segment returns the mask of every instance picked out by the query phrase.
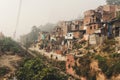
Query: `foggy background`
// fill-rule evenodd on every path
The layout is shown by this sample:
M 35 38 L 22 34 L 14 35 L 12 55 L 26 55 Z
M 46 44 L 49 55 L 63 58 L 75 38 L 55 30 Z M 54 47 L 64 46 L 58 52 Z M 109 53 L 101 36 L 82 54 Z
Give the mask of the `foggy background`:
M 44 25 L 48 23 L 52 23 L 54 24 L 58 22 L 58 21 L 67 20 L 72 20 L 81 17 L 83 17 L 83 12 L 90 9 L 94 9 L 101 5 L 103 5 L 105 4 L 105 0 L 22 0 L 22 4 L 20 16 L 19 25 L 17 28 L 16 36 L 17 38 L 21 35 L 28 33 L 31 29 L 31 27 L 35 25 L 36 26 Z M 7 36 L 13 36 L 15 30 L 17 17 L 18 13 L 18 9 L 20 0 L 0 0 L 0 32 L 2 32 Z

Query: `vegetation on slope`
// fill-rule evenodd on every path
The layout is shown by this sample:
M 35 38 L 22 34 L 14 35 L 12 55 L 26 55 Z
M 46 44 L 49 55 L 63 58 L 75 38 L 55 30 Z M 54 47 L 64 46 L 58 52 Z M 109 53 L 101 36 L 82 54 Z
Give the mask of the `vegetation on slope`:
M 8 54 L 16 54 L 20 56 L 24 56 L 25 58 L 25 56 L 30 57 L 30 55 L 25 53 L 27 52 L 20 46 L 18 42 L 15 41 L 9 37 L 5 37 L 1 39 L 0 40 L 0 55 L 8 53 L 6 54 L 10 53 Z
M 77 75 L 85 77 L 89 80 L 96 80 L 96 79 L 98 72 L 102 72 L 105 76 L 106 78 L 111 79 L 112 76 L 115 76 L 120 74 L 120 54 L 116 52 L 116 48 L 115 50 L 116 46 L 114 45 L 118 44 L 117 40 L 116 42 L 115 39 L 109 39 L 111 40 L 106 40 L 104 44 L 101 46 L 98 47 L 100 48 L 93 48 L 90 46 L 87 47 L 90 49 L 85 49 L 89 51 L 86 53 L 87 54 L 81 57 L 75 57 L 76 63 L 75 61 L 75 66 L 73 66 L 73 68 L 75 71 Z M 99 71 L 93 71 L 90 66 L 93 61 L 98 61 L 94 64 L 96 65 L 95 67 L 97 67 L 97 64 L 98 62 L 98 68 L 94 68 L 98 70 Z M 91 51 L 92 49 L 92 53 Z M 84 52 L 83 54 L 85 54 Z M 78 64 L 79 62 L 79 66 Z
M 9 37 L 5 37 L 7 38 L 0 39 L 0 44 L 1 48 L 0 48 L 2 52 L 9 52 L 10 51 L 14 53 L 19 53 L 20 51 L 20 47 L 17 42 L 16 42 L 10 38 Z
M 17 72 L 16 75 L 18 79 L 19 80 L 67 80 L 67 77 L 61 74 L 60 73 L 58 69 L 57 71 L 57 69 L 52 67 L 51 65 L 44 62 L 39 58 L 35 58 L 33 59 L 28 59 L 24 61 L 20 68 Z
M 0 77 L 4 76 L 5 75 L 10 71 L 8 67 L 0 67 Z

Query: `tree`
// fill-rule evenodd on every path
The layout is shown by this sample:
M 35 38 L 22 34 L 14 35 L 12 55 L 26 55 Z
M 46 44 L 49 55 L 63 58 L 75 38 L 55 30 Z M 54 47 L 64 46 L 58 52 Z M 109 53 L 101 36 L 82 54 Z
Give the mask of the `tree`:
M 10 52 L 8 51 L 15 53 L 19 53 L 21 50 L 21 48 L 17 42 L 8 37 L 6 37 L 0 40 L 0 47 L 2 52 Z
M 40 28 L 39 28 L 35 26 L 33 26 L 30 32 L 31 33 L 25 34 L 27 35 L 22 35 L 20 38 L 21 43 L 26 47 L 30 47 L 30 45 L 34 43 L 38 40 L 39 34 L 40 30 L 41 32 Z
M 30 34 L 31 35 L 31 39 L 34 41 L 36 41 L 38 39 L 39 33 L 41 30 L 35 26 L 33 26 Z
M 106 0 L 107 4 L 112 5 L 120 5 L 120 0 Z

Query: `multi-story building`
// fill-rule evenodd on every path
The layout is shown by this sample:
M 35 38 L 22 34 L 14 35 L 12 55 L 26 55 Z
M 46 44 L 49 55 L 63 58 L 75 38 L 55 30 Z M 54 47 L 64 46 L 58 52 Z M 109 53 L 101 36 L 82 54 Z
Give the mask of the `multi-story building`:
M 83 27 L 83 20 L 74 20 L 70 21 L 63 21 L 58 23 L 59 29 L 60 27 L 62 31 L 58 31 L 63 33 L 61 34 L 65 37 L 67 34 L 68 33 L 73 33 L 74 38 L 80 38 L 81 34 L 82 31 L 83 33 L 82 29 L 83 29 L 82 25 Z
M 58 23 L 59 28 L 61 28 L 63 36 L 64 36 L 69 32 L 70 32 L 71 25 L 71 21 L 62 21 Z
M 83 20 L 73 20 L 71 25 L 71 29 L 70 32 L 72 32 L 74 37 L 74 38 L 78 39 L 83 37 L 83 35 L 85 32 L 85 30 L 83 30 Z
M 96 11 L 101 13 L 102 15 L 102 22 L 109 21 L 110 21 L 118 16 L 118 12 L 120 11 L 120 6 L 116 5 L 105 5 L 98 7 L 96 10 Z
M 100 13 L 95 11 L 96 10 L 89 10 L 85 12 L 84 15 L 84 29 L 86 30 L 86 34 L 92 34 L 101 27 L 102 27 L 101 21 L 101 17 L 102 17 Z

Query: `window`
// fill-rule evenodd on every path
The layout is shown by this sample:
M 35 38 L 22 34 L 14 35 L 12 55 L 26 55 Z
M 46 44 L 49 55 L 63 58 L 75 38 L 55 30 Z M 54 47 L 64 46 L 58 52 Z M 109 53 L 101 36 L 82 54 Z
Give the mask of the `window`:
M 72 44 L 71 40 L 70 43 L 71 44 Z
M 58 60 L 58 57 L 56 57 L 56 60 Z
M 92 22 L 91 18 L 90 20 L 90 24 Z
M 94 29 L 96 29 L 96 26 L 94 24 Z
M 119 37 L 120 35 L 120 27 L 119 29 Z
M 96 17 L 94 16 L 96 15 L 92 15 L 92 18 Z
M 69 61 L 69 59 L 66 60 Z
M 69 63 L 68 68 L 71 68 L 70 64 Z
M 78 30 L 79 29 L 79 25 L 75 25 L 75 30 Z
M 92 26 L 90 26 L 90 31 L 92 28 Z
M 92 23 L 94 23 L 94 19 L 92 19 Z

